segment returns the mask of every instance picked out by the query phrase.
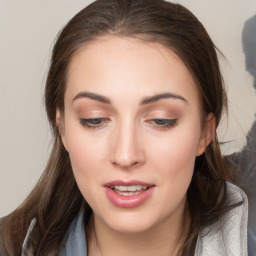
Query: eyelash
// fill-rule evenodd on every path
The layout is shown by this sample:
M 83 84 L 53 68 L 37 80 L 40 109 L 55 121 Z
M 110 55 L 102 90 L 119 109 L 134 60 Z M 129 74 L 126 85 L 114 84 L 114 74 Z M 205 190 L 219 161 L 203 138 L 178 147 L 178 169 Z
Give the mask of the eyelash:
M 107 125 L 106 124 L 110 122 L 109 119 L 105 118 L 92 118 L 86 119 L 88 118 L 81 118 L 80 121 L 81 125 L 89 129 L 100 129 Z M 153 128 L 165 130 L 169 129 L 177 124 L 177 119 L 165 119 L 159 118 L 157 119 L 151 119 L 147 121 Z M 162 122 L 162 124 L 157 124 L 157 122 Z M 163 123 L 164 121 L 164 125 Z
M 170 128 L 175 126 L 177 123 L 177 119 L 165 119 L 159 118 L 157 119 L 152 119 L 148 121 L 147 122 L 151 124 L 154 128 L 165 130 L 170 129 Z M 157 124 L 158 121 L 162 122 L 162 124 Z M 164 121 L 164 125 L 163 123 Z
M 88 118 L 90 119 L 82 118 L 84 119 L 80 119 L 80 123 L 84 126 L 89 129 L 100 129 L 104 127 L 109 121 L 107 118 Z M 94 122 L 96 121 L 96 125 L 95 122 L 93 125 L 93 121 Z M 97 123 L 98 122 L 100 123 Z

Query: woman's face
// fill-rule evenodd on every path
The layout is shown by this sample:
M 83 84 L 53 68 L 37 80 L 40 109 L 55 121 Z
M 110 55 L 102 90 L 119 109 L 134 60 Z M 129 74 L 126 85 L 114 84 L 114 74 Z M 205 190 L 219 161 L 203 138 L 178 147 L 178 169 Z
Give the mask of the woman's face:
M 186 194 L 193 173 L 195 158 L 204 152 L 206 145 L 210 142 L 209 133 L 202 132 L 201 125 L 200 103 L 195 84 L 189 72 L 181 60 L 173 52 L 158 44 L 142 42 L 135 39 L 114 37 L 109 36 L 97 40 L 86 46 L 73 57 L 68 74 L 65 102 L 64 118 L 57 110 L 57 123 L 62 123 L 61 134 L 64 145 L 69 154 L 75 178 L 82 194 L 93 210 L 96 221 L 114 230 L 122 232 L 138 232 L 147 230 L 163 223 L 179 221 L 183 215 L 186 199 Z

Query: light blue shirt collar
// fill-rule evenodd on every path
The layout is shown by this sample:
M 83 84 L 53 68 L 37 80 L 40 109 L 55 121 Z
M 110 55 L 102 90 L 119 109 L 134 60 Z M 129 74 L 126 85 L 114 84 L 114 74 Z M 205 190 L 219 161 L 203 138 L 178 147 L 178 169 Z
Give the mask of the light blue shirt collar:
M 69 256 L 73 255 L 80 256 L 87 256 L 87 249 L 85 233 L 84 216 L 84 211 L 80 210 L 79 214 L 75 217 L 70 226 L 64 238 L 63 243 L 63 247 L 60 251 L 59 256 Z

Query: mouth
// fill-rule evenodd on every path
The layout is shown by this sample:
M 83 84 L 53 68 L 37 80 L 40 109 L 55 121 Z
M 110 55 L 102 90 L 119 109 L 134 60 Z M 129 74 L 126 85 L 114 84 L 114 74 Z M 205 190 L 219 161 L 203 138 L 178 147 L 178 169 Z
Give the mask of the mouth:
M 123 182 L 125 181 L 114 181 L 103 185 L 106 189 L 106 194 L 108 198 L 115 206 L 123 208 L 131 208 L 139 206 L 143 204 L 152 194 L 154 190 L 155 186 L 156 185 L 148 184 L 143 182 L 137 181 Z

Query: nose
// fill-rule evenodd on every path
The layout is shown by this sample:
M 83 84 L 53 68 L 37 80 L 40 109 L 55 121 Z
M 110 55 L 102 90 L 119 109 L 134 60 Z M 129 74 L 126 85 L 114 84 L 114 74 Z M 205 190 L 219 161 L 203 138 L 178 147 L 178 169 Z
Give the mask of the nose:
M 136 166 L 140 166 L 144 164 L 146 159 L 142 144 L 139 139 L 139 135 L 135 128 L 135 125 L 130 124 L 127 122 L 118 127 L 114 133 L 112 139 L 112 147 L 110 161 L 111 159 L 112 164 L 122 169 L 125 169 Z

